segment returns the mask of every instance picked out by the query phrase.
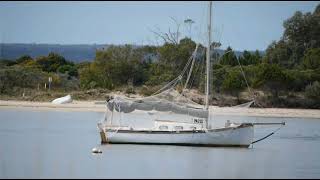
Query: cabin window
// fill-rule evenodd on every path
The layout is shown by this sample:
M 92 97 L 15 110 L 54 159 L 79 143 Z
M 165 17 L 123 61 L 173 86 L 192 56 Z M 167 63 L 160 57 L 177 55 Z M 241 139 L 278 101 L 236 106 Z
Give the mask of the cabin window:
M 160 128 L 158 129 L 163 130 L 167 130 L 168 128 L 168 126 L 162 125 L 158 127 Z
M 175 130 L 183 130 L 183 127 L 181 126 L 175 126 Z
M 199 119 L 195 118 L 194 121 L 194 123 L 197 123 L 202 124 L 203 123 L 203 119 Z

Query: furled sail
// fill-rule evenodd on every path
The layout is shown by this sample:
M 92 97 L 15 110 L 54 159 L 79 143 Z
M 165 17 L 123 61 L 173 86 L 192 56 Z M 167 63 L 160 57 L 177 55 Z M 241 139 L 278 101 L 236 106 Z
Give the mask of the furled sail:
M 208 110 L 201 107 L 201 105 L 195 106 L 198 104 L 194 103 L 186 103 L 186 99 L 180 96 L 176 96 L 176 93 L 180 94 L 172 89 L 170 89 L 164 92 L 159 95 L 138 99 L 132 99 L 118 96 L 108 101 L 107 106 L 110 111 L 117 110 L 115 111 L 120 112 L 129 113 L 135 110 L 150 111 L 171 112 L 178 114 L 185 114 L 196 117 L 201 118 L 208 118 Z M 174 94 L 175 96 L 170 96 L 170 94 Z M 163 95 L 166 94 L 166 96 Z

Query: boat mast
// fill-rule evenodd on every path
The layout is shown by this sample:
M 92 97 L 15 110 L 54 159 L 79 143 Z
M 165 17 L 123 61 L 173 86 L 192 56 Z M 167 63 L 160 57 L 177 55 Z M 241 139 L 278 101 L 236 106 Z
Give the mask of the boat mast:
M 209 5 L 209 10 L 208 27 L 208 43 L 206 55 L 206 89 L 206 96 L 205 107 L 208 111 L 209 107 L 209 85 L 210 65 L 210 54 L 211 38 L 211 15 L 212 7 L 212 3 L 210 0 Z

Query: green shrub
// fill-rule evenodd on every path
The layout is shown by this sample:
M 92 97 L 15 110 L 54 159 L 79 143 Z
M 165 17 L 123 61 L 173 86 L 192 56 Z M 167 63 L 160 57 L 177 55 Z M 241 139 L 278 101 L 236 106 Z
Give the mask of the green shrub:
M 305 91 L 306 96 L 311 99 L 315 99 L 320 100 L 320 83 L 317 81 L 313 82 L 313 83 L 314 84 L 306 86 Z

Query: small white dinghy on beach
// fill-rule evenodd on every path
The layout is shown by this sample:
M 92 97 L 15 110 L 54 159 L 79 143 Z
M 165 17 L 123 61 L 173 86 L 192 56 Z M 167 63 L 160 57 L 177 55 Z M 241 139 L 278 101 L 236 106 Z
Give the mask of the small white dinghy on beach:
M 56 99 L 51 102 L 54 104 L 62 104 L 71 103 L 72 101 L 71 95 L 69 95 L 59 98 Z

